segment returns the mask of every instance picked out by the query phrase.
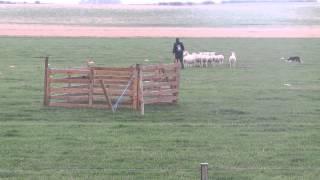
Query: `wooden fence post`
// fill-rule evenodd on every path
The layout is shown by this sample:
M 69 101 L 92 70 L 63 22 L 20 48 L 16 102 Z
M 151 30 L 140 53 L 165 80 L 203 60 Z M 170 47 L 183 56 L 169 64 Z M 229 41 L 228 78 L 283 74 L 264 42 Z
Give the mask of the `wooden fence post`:
M 175 87 L 177 91 L 177 93 L 173 94 L 176 96 L 176 100 L 173 101 L 173 103 L 178 103 L 179 97 L 180 81 L 180 72 L 181 66 L 180 68 L 180 63 L 177 63 L 177 62 L 173 65 L 175 66 L 176 80 L 175 78 L 176 82 L 176 86 Z
M 140 93 L 141 91 L 140 97 L 141 95 L 140 100 L 140 109 L 141 107 L 140 111 L 142 116 L 143 115 L 145 114 L 145 109 L 144 96 L 144 92 L 143 77 L 143 73 L 141 70 L 140 77 Z
M 132 75 L 134 78 L 132 80 L 132 86 L 131 84 L 132 90 L 132 108 L 135 110 L 137 110 L 139 106 L 138 105 L 138 101 L 139 103 L 138 99 L 139 95 L 138 86 L 139 85 L 138 82 L 138 69 L 139 65 L 137 63 L 134 68 L 134 66 L 131 66 Z
M 93 104 L 93 98 L 94 82 L 94 70 L 91 66 L 89 69 L 90 69 L 89 80 L 90 78 L 89 83 L 88 89 L 89 87 L 88 101 L 90 108 Z
M 49 63 L 48 65 L 49 58 L 47 55 L 45 58 L 45 69 L 44 84 L 44 99 L 43 104 L 44 106 L 48 106 L 49 104 L 50 89 L 49 82 L 49 76 L 50 76 L 48 71 L 49 69 Z
M 137 106 L 138 110 L 140 110 L 141 115 L 144 115 L 144 106 L 143 89 L 143 72 L 140 64 L 137 64 L 136 68 L 137 70 L 137 96 L 138 94 L 137 99 Z
M 139 84 L 140 74 L 140 64 L 136 64 L 135 70 L 136 76 L 134 85 L 136 85 L 132 88 L 134 88 L 134 97 L 135 95 L 134 99 L 135 98 L 133 102 L 135 107 L 135 110 L 141 109 L 140 108 L 139 104 L 140 106 L 139 99 L 140 97 L 139 92 L 140 94 L 139 88 L 140 82 Z
M 201 180 L 208 180 L 208 163 L 201 163 L 200 165 L 201 167 L 201 171 L 200 169 L 201 173 Z

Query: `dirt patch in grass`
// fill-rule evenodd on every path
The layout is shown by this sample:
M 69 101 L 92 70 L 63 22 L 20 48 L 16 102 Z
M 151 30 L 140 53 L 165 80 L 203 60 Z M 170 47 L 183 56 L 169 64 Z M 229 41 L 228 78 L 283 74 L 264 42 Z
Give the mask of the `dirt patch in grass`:
M 186 37 L 203 38 L 207 37 L 226 38 L 320 38 L 320 26 L 279 27 L 263 27 L 259 28 L 255 27 L 242 28 L 238 27 L 226 28 L 217 28 L 193 27 L 189 28 L 185 27 L 103 27 L 81 26 L 51 25 L 18 24 L 0 24 L 0 36 L 45 37 L 108 37 L 112 38 L 125 37 Z

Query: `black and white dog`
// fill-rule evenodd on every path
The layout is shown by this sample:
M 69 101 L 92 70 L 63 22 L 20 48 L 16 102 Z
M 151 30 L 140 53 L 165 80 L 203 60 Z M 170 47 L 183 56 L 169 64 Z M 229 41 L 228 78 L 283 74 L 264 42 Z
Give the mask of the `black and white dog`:
M 292 56 L 288 58 L 287 61 L 290 62 L 296 62 L 301 63 L 302 62 L 299 56 Z

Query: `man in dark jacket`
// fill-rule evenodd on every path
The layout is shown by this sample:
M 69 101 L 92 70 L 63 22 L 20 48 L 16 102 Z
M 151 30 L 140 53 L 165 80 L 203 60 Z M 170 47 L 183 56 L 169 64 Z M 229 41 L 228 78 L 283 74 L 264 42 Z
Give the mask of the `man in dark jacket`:
M 174 44 L 172 53 L 175 55 L 176 62 L 180 61 L 181 65 L 181 68 L 184 69 L 183 58 L 184 46 L 182 42 L 180 42 L 179 38 L 176 38 L 176 42 Z

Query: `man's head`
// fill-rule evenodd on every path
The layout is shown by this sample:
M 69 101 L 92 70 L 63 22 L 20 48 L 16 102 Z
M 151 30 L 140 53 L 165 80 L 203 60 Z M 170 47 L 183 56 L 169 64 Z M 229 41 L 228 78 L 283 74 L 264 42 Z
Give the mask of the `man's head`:
M 177 43 L 180 42 L 179 38 L 176 38 L 176 41 Z

